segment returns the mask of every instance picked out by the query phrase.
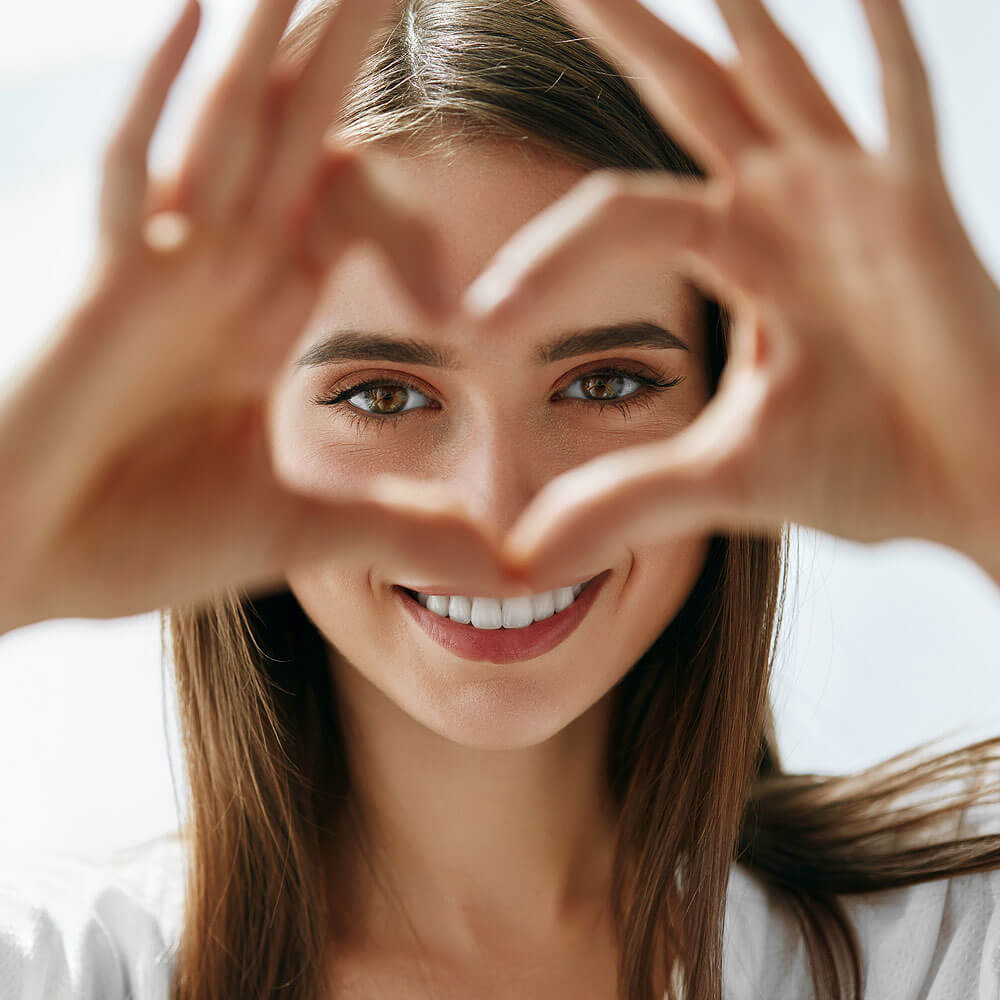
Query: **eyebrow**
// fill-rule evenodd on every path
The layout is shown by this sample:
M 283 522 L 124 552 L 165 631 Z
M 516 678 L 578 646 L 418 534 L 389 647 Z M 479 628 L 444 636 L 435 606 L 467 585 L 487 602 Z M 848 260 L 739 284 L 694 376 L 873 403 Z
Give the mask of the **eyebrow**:
M 294 364 L 296 368 L 320 366 L 346 360 L 383 361 L 425 366 L 454 371 L 464 369 L 457 355 L 428 342 L 396 337 L 387 333 L 366 332 L 349 329 L 337 329 L 307 349 Z M 652 349 L 691 349 L 684 341 L 668 329 L 648 321 L 632 321 L 609 325 L 603 325 L 562 335 L 538 347 L 534 354 L 535 363 L 542 366 L 580 355 L 626 347 Z

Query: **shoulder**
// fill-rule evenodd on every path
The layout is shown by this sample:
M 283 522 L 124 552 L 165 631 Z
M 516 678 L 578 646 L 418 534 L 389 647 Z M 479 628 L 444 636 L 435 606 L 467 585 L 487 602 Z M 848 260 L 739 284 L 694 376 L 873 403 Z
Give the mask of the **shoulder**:
M 182 913 L 185 878 L 183 843 L 174 835 L 123 851 L 86 856 L 30 857 L 0 861 L 0 1000 L 124 1000 L 131 997 L 166 1000 Z
M 868 987 L 874 995 L 891 995 L 938 1000 L 956 1000 L 967 997 L 1000 997 L 1000 869 L 939 879 L 891 890 L 841 897 L 861 942 Z
M 1000 997 L 1000 868 L 988 871 L 934 880 L 900 888 L 839 896 L 860 946 L 865 995 L 928 1000 L 958 1000 L 969 997 Z M 762 986 L 773 999 L 814 995 L 806 945 L 791 908 L 750 870 L 734 864 L 726 920 L 728 979 L 727 1000 L 755 996 Z

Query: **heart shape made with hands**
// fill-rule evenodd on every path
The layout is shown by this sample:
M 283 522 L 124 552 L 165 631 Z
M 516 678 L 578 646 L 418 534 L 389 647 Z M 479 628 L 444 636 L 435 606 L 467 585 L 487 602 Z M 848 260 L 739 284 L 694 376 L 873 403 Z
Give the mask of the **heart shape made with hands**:
M 740 61 L 724 67 L 636 0 L 555 0 L 626 71 L 653 114 L 709 169 L 707 183 L 656 172 L 596 171 L 515 233 L 463 295 L 464 320 L 498 336 L 610 274 L 636 250 L 687 274 L 706 295 L 729 306 L 733 319 L 717 392 L 692 421 L 669 436 L 600 455 L 548 481 L 503 537 L 471 516 L 464 501 L 439 484 L 383 475 L 364 502 L 398 525 L 409 570 L 449 574 L 442 582 L 468 593 L 475 581 L 504 596 L 581 582 L 615 564 L 632 547 L 684 536 L 734 531 L 777 536 L 790 521 L 865 543 L 904 536 L 932 539 L 971 553 L 978 538 L 1000 536 L 1000 464 L 990 430 L 1000 422 L 1000 294 L 971 246 L 943 181 L 927 77 L 899 0 L 862 0 L 882 65 L 890 142 L 882 155 L 863 149 L 801 57 L 759 0 L 715 0 L 739 48 Z M 150 202 L 169 210 L 174 192 L 156 188 Z

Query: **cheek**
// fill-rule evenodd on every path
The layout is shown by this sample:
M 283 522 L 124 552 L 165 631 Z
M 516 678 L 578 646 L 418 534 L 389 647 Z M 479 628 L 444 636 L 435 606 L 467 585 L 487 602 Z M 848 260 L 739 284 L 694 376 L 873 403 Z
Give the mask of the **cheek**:
M 377 431 L 356 431 L 342 420 L 336 421 L 332 413 L 322 406 L 304 401 L 303 397 L 310 394 L 293 383 L 281 386 L 272 402 L 269 418 L 273 465 L 280 478 L 295 489 L 314 495 L 336 495 L 381 473 L 408 474 L 414 470 L 413 449 L 405 446 L 405 431 L 389 425 Z
M 634 561 L 622 595 L 621 606 L 630 623 L 619 633 L 627 641 L 634 660 L 638 659 L 675 617 L 688 598 L 703 568 L 711 540 L 711 536 L 700 535 L 679 538 L 634 549 Z
M 313 433 L 308 436 L 275 440 L 275 463 L 286 482 L 307 493 L 335 496 L 362 483 L 368 483 L 379 474 L 392 474 L 402 476 L 415 475 L 423 465 L 416 460 L 414 449 L 392 444 L 391 437 L 386 444 L 383 431 L 383 444 L 379 446 L 359 445 L 320 433 Z
M 328 561 L 311 566 L 300 567 L 286 574 L 287 584 L 308 616 L 327 639 L 337 647 L 378 632 L 367 567 L 338 561 Z

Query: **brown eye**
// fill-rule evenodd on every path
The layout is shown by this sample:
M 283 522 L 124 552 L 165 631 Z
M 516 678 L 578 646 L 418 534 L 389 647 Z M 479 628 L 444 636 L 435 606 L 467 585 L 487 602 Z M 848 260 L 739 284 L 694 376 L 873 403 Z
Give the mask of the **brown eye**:
M 613 375 L 609 376 L 598 373 L 586 376 L 579 380 L 587 398 L 598 400 L 616 399 L 622 390 L 622 384 L 626 381 L 621 375 Z
M 641 374 L 612 370 L 591 371 L 577 377 L 564 391 L 568 398 L 575 398 L 597 403 L 623 401 L 639 394 L 643 385 L 653 384 L 655 380 Z
M 406 395 L 409 390 L 404 387 L 377 386 L 366 390 L 363 395 L 365 396 L 372 413 L 387 414 L 399 412 L 406 403 Z
M 385 378 L 357 383 L 328 396 L 320 394 L 312 399 L 317 405 L 334 406 L 346 404 L 345 414 L 352 420 L 375 425 L 394 423 L 410 410 L 439 410 L 441 405 L 434 404 L 422 390 L 402 379 L 390 380 Z M 614 368 L 605 368 L 576 377 L 561 393 L 561 397 L 599 404 L 597 410 L 603 412 L 606 402 L 624 413 L 634 405 L 649 405 L 651 395 L 673 387 L 684 380 L 683 376 L 668 378 L 662 375 Z M 410 393 L 417 398 L 412 405 L 407 398 Z
M 399 415 L 411 409 L 423 408 L 419 400 L 428 401 L 425 393 L 405 382 L 384 380 L 370 381 L 356 384 L 341 391 L 329 398 L 318 396 L 314 401 L 323 405 L 335 405 L 345 402 L 360 413 L 376 418 Z M 417 397 L 416 405 L 410 405 L 410 395 Z

